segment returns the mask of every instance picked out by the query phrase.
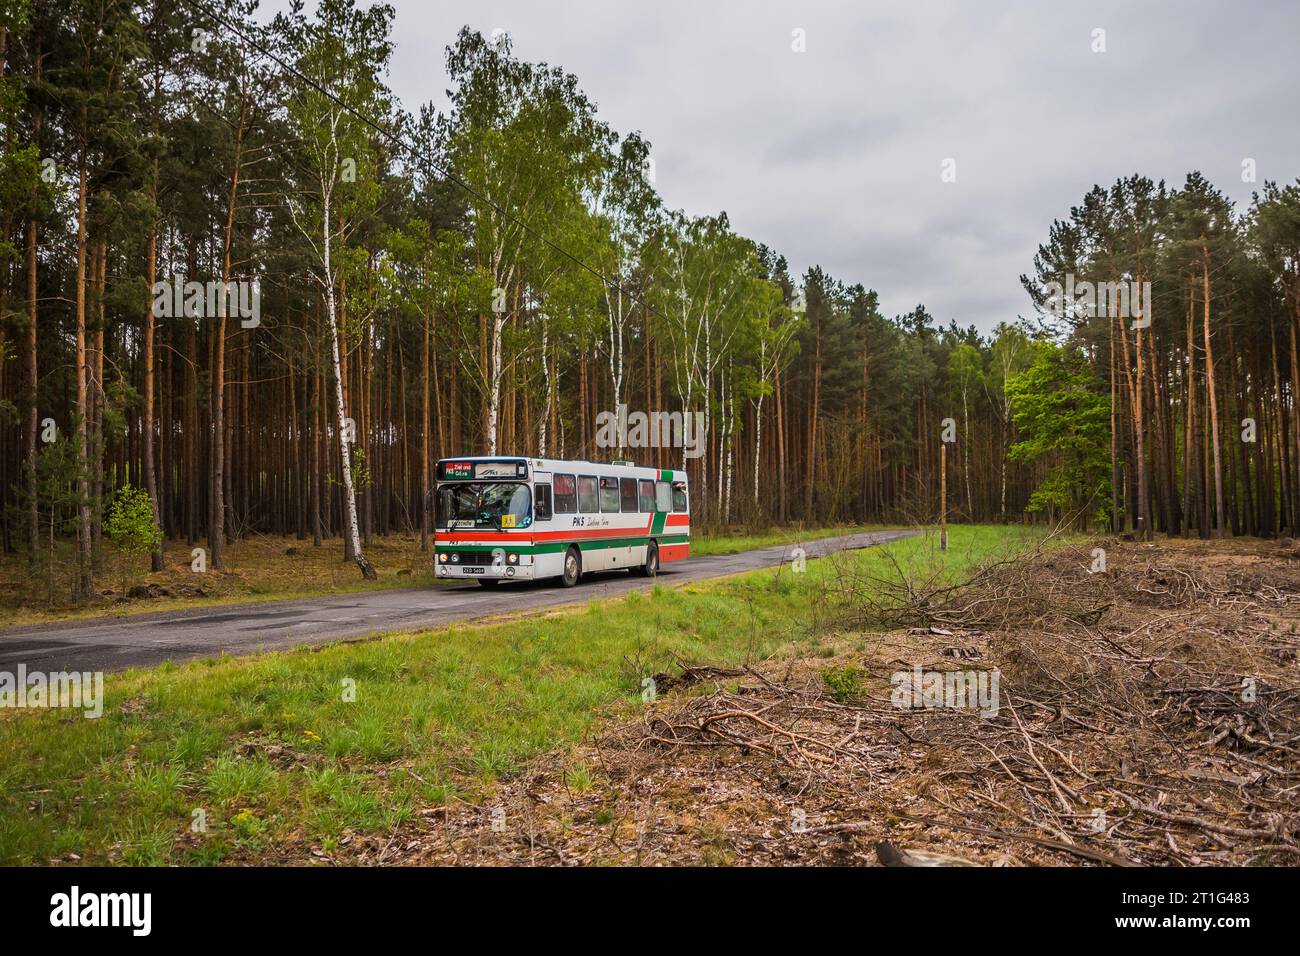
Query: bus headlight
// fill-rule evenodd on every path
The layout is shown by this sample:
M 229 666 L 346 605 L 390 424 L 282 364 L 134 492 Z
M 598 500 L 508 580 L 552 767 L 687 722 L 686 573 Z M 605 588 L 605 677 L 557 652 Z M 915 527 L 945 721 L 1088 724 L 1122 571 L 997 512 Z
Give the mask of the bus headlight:
M 440 563 L 446 563 L 448 559 L 447 554 L 445 552 L 438 554 L 438 559 Z
M 459 554 L 456 552 L 452 552 L 450 559 L 452 563 L 459 563 Z
M 507 559 L 510 564 L 517 564 L 520 556 L 516 553 L 509 553 Z

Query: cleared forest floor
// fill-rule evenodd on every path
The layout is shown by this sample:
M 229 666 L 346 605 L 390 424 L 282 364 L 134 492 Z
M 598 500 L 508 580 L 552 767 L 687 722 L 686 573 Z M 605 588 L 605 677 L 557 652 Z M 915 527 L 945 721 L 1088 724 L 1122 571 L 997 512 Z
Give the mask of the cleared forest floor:
M 1295 542 L 1102 542 L 1108 570 L 1093 574 L 1094 546 L 1062 548 L 993 570 L 970 588 L 892 604 L 900 616 L 925 610 L 912 625 L 866 636 L 841 632 L 812 657 L 797 646 L 752 669 L 696 667 L 660 675 L 661 698 L 640 713 L 604 723 L 582 747 L 537 759 L 486 802 L 428 806 L 394 830 L 357 837 L 328 854 L 315 847 L 303 860 L 390 864 L 871 864 L 875 863 L 1013 865 L 1235 865 L 1300 863 L 1300 555 Z M 1002 706 L 992 719 L 966 709 L 900 709 L 891 702 L 891 674 L 919 665 L 927 670 L 999 670 Z M 862 577 L 846 564 L 846 583 Z

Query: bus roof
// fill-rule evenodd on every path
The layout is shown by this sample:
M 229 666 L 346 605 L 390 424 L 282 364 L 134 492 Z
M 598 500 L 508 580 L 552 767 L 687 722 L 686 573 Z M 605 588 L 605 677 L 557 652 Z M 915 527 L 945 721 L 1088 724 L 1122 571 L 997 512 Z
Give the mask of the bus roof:
M 656 478 L 663 480 L 686 481 L 686 473 L 680 469 L 666 468 L 662 469 L 652 465 L 642 465 L 625 461 L 598 461 L 587 459 L 557 459 L 512 455 L 468 455 L 439 458 L 438 463 L 451 462 L 475 463 L 480 462 L 521 462 L 531 464 L 534 468 L 549 471 L 563 470 L 567 468 L 577 470 L 583 467 L 633 469 L 644 472 L 654 472 Z

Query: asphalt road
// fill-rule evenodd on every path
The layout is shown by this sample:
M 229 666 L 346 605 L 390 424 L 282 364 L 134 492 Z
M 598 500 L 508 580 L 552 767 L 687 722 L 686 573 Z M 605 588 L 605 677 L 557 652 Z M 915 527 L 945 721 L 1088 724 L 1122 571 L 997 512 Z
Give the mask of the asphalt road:
M 30 671 L 113 671 L 229 654 L 241 655 L 334 641 L 359 639 L 385 632 L 441 627 L 454 623 L 590 601 L 650 588 L 654 581 L 622 571 L 587 576 L 575 588 L 565 590 L 554 581 L 508 583 L 490 591 L 472 583 L 235 605 L 0 630 L 0 670 L 13 671 L 20 662 Z M 699 579 L 725 576 L 788 562 L 791 546 L 781 545 L 736 554 L 695 557 L 666 566 L 656 580 L 672 587 Z M 883 531 L 820 539 L 802 545 L 809 558 L 891 542 L 916 533 L 910 531 Z

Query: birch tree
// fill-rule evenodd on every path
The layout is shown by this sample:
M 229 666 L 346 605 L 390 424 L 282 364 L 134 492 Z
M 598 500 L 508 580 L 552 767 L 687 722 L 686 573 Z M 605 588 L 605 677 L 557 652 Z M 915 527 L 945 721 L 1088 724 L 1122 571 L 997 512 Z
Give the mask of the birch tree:
M 625 356 L 628 329 L 642 299 L 636 287 L 640 265 L 640 253 L 653 227 L 660 203 L 651 181 L 652 166 L 649 154 L 649 144 L 634 133 L 606 153 L 593 198 L 593 211 L 603 228 L 602 241 L 594 249 L 596 262 L 608 281 L 602 285 L 606 325 L 603 341 L 615 409 L 624 400 Z
M 506 331 L 519 315 L 522 299 L 519 288 L 530 252 L 559 244 L 546 238 L 570 213 L 599 167 L 599 145 L 609 134 L 595 119 L 594 108 L 578 88 L 576 78 L 556 68 L 525 63 L 513 57 L 508 36 L 502 33 L 491 41 L 465 27 L 447 53 L 447 68 L 452 81 L 452 111 L 444 126 L 447 155 L 456 174 L 467 184 L 473 245 L 478 267 L 490 280 L 492 293 L 480 316 L 487 342 L 486 362 L 479 375 L 485 401 L 485 442 L 489 455 L 498 453 L 503 380 L 508 369 Z
M 353 469 L 353 446 L 356 436 L 355 420 L 350 417 L 344 394 L 344 333 L 339 320 L 339 285 L 341 262 L 347 252 L 348 226 L 374 204 L 377 192 L 374 129 L 363 117 L 388 117 L 388 92 L 379 79 L 391 55 L 390 31 L 394 8 L 380 4 L 360 11 L 353 0 L 322 0 L 314 21 L 307 20 L 298 4 L 291 13 L 277 17 L 276 26 L 288 38 L 298 69 L 310 80 L 288 104 L 289 121 L 301 147 L 305 170 L 298 190 L 288 198 L 289 213 L 312 253 L 312 275 L 323 297 L 333 383 L 334 420 L 340 449 L 345 529 L 349 554 L 367 580 L 377 577 L 374 567 L 362 552 Z
M 670 376 L 684 415 L 703 411 L 703 453 L 697 461 L 696 501 L 708 502 L 710 464 L 707 438 L 714 423 L 714 385 L 740 341 L 758 342 L 755 330 L 763 310 L 754 306 L 754 298 L 762 286 L 756 285 L 763 268 L 755 243 L 731 232 L 727 215 L 691 219 L 677 211 L 659 229 L 647 253 L 654 276 L 654 297 L 659 327 L 668 341 Z M 725 461 L 719 460 L 719 478 L 715 490 L 720 508 L 725 490 Z M 721 398 L 718 403 L 718 414 L 726 416 L 730 409 Z M 725 449 L 719 443 L 720 459 L 725 459 Z M 683 469 L 689 462 L 683 449 Z

